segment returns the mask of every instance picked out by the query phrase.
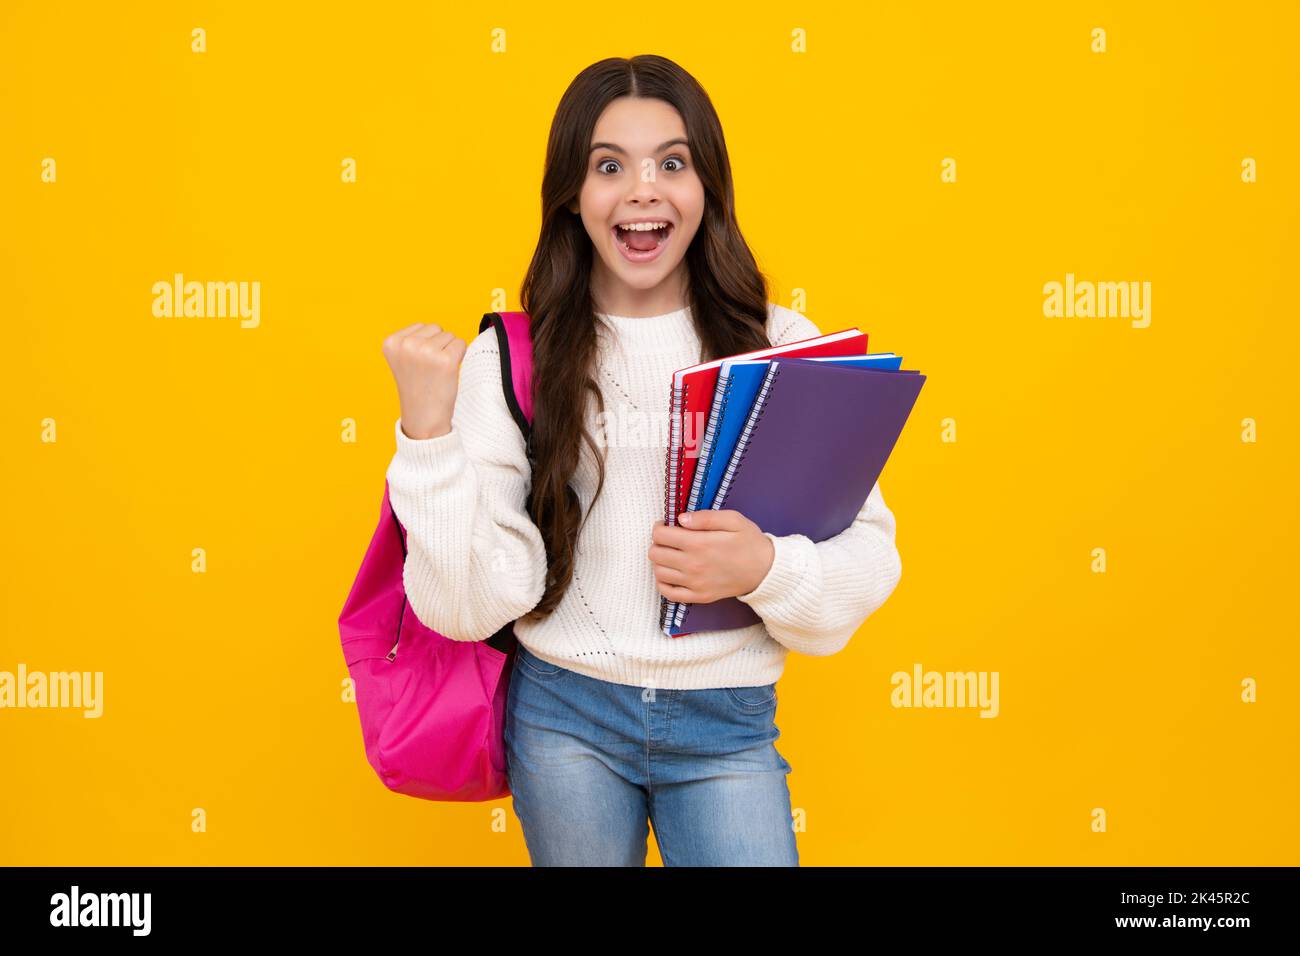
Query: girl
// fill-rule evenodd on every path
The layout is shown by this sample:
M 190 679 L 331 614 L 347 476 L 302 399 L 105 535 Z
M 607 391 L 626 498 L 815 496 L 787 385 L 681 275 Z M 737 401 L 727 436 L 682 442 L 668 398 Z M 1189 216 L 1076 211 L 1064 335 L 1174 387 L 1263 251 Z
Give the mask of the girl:
M 559 104 L 547 145 L 540 238 L 521 291 L 534 342 L 533 460 L 504 400 L 496 330 L 488 329 L 468 345 L 437 325 L 417 323 L 390 336 L 383 346 L 399 391 L 396 450 L 387 473 L 392 508 L 409 533 L 404 579 L 413 610 L 427 626 L 460 640 L 484 640 L 512 621 L 519 644 L 509 687 L 505 732 L 512 799 L 533 865 L 644 865 L 650 825 L 666 865 L 799 865 L 786 776 L 792 769 L 776 748 L 776 686 L 787 652 L 833 655 L 894 590 L 900 575 L 894 518 L 875 485 L 853 525 L 829 540 L 770 535 L 735 510 L 700 511 L 666 527 L 663 516 L 669 390 L 673 371 L 707 360 L 818 336 L 821 331 L 804 316 L 767 301 L 767 286 L 737 224 L 728 155 L 718 118 L 704 89 L 672 60 L 646 55 L 598 61 L 575 77 Z M 659 629 L 660 596 L 696 604 L 736 595 L 760 614 L 761 624 L 670 638 Z

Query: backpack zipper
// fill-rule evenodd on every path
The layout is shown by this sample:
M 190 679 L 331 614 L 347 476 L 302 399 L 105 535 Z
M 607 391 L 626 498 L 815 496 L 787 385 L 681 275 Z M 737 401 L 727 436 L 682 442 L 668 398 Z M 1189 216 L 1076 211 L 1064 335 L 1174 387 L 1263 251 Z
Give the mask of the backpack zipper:
M 402 608 L 399 614 L 398 630 L 395 642 L 393 646 L 385 658 L 390 662 L 394 661 L 397 653 L 397 649 L 400 642 L 401 630 L 408 599 L 403 588 L 403 599 Z M 405 562 L 407 551 L 404 530 L 395 513 L 390 511 L 396 527 L 403 554 L 403 562 Z

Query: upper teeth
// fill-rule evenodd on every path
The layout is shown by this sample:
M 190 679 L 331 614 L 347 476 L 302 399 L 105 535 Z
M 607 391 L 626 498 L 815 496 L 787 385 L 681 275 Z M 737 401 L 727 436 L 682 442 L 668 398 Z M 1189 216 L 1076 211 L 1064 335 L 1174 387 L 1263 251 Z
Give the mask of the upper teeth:
M 650 231 L 666 227 L 668 222 L 640 222 L 638 223 L 619 224 L 617 228 L 634 231 Z

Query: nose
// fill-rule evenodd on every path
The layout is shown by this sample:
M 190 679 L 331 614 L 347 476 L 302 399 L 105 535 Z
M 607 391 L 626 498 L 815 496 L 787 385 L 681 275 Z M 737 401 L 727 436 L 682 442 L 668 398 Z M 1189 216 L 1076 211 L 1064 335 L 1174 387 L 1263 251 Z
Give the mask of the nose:
M 647 181 L 640 175 L 636 175 L 633 185 L 628 197 L 630 201 L 646 204 L 650 204 L 658 201 L 657 184 L 652 180 Z

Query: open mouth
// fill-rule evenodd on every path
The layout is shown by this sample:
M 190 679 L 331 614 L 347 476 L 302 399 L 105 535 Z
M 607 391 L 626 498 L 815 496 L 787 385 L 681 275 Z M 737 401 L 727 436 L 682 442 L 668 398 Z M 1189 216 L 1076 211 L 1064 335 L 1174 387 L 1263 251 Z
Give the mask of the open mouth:
M 649 229 L 642 228 L 628 229 L 618 225 L 611 228 L 616 243 L 625 258 L 635 262 L 649 261 L 657 257 L 667 242 L 675 228 L 671 222 L 665 222 L 661 227 Z

